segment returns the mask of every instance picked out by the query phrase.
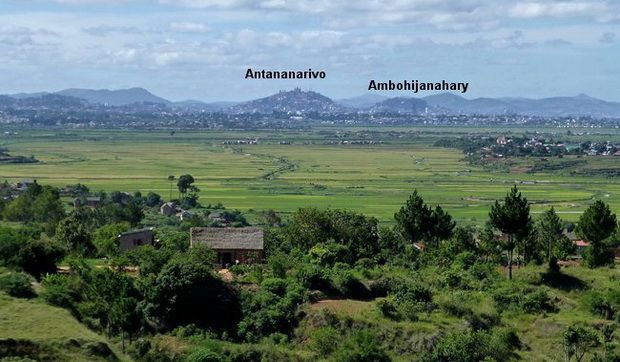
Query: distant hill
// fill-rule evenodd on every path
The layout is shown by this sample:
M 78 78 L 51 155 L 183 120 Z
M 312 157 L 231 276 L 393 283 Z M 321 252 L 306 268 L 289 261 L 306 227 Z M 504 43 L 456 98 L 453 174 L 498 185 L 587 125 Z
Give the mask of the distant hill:
M 41 97 L 45 95 L 49 94 L 49 92 L 37 92 L 35 93 L 18 93 L 9 95 L 9 97 L 16 99 L 20 99 L 31 98 Z
M 97 103 L 118 106 L 128 105 L 134 103 L 142 103 L 146 102 L 151 103 L 158 103 L 168 105 L 172 104 L 170 101 L 154 95 L 148 91 L 142 88 L 135 88 L 116 90 L 108 90 L 106 89 L 96 90 L 71 88 L 57 92 L 56 93 L 61 95 L 70 96 L 77 98 L 84 99 L 92 103 Z
M 388 99 L 388 97 L 372 94 L 366 94 L 361 96 L 349 98 L 346 98 L 335 100 L 336 103 L 350 108 L 369 108 L 382 101 Z
M 620 103 L 600 100 L 583 94 L 573 97 L 555 97 L 539 99 L 517 98 L 478 98 L 470 100 L 457 95 L 445 93 L 422 98 L 430 105 L 445 110 L 468 114 L 515 114 L 549 116 L 573 116 L 620 117 Z
M 200 101 L 194 100 L 185 100 L 187 101 L 174 102 L 172 106 L 181 109 L 191 111 L 197 111 L 216 112 L 223 111 L 239 103 L 237 102 L 214 102 L 208 103 Z
M 424 113 L 428 105 L 427 102 L 421 99 L 402 97 L 397 97 L 393 98 L 390 98 L 375 104 L 375 106 L 371 108 L 371 112 L 385 112 L 406 113 L 419 114 Z
M 234 113 L 263 113 L 268 114 L 274 112 L 282 112 L 290 114 L 302 114 L 312 112 L 330 112 L 334 113 L 346 111 L 346 108 L 336 103 L 331 99 L 316 92 L 310 91 L 303 91 L 298 88 L 291 91 L 281 91 L 273 95 L 266 97 L 238 104 L 230 108 L 230 111 Z

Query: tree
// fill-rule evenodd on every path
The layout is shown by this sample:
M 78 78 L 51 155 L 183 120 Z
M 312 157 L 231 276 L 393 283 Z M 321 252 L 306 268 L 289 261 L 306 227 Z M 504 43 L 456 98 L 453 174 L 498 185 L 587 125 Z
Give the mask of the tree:
M 559 256 L 553 254 L 554 246 L 558 242 L 562 235 L 563 227 L 562 221 L 555 211 L 553 206 L 549 210 L 545 211 L 538 221 L 537 226 L 539 238 L 545 247 L 546 249 L 546 257 L 548 262 L 552 256 Z
M 212 273 L 210 266 L 197 261 L 203 259 L 203 254 L 194 256 L 179 254 L 167 262 L 154 280 L 149 284 L 141 285 L 145 298 L 143 308 L 150 319 L 164 329 L 174 328 L 175 326 L 193 323 L 200 327 L 227 327 L 235 324 L 239 319 L 239 306 L 235 292 Z
M 104 255 L 109 257 L 118 255 L 120 252 L 118 235 L 129 230 L 130 226 L 128 222 L 107 224 L 103 226 L 95 232 L 93 243 L 97 248 L 100 255 Z
M 406 240 L 413 242 L 424 239 L 427 235 L 428 225 L 429 227 L 432 212 L 424 202 L 424 200 L 418 195 L 417 188 L 410 196 L 405 205 L 401 207 L 399 212 L 395 213 L 394 217 L 396 221 L 398 229 Z
M 431 240 L 436 247 L 440 246 L 439 245 L 440 241 L 448 239 L 452 237 L 456 223 L 452 219 L 451 215 L 444 211 L 438 204 L 432 212 L 430 218 L 430 223 L 428 232 Z
M 77 253 L 81 255 L 88 255 L 92 253 L 94 249 L 92 242 L 92 237 L 85 226 L 78 220 L 72 217 L 68 217 L 60 221 L 56 230 L 55 239 L 69 251 L 69 253 Z
M 576 362 L 581 361 L 587 351 L 598 346 L 599 342 L 597 335 L 594 331 L 578 326 L 572 326 L 568 327 L 564 332 L 562 337 L 562 341 L 565 353 L 565 362 L 569 362 L 574 355 Z
M 172 198 L 172 186 L 174 179 L 175 181 L 175 177 L 174 175 L 170 175 L 169 174 L 168 179 L 170 182 L 170 189 L 169 200 L 168 200 L 169 202 Z
M 502 205 L 496 200 L 489 214 L 491 225 L 507 235 L 507 240 L 499 243 L 503 250 L 507 251 L 508 271 L 509 279 L 512 279 L 512 268 L 513 252 L 516 246 L 515 236 L 519 234 L 524 235 L 527 228 L 531 226 L 530 206 L 526 198 L 522 196 L 515 185 L 506 196 Z
M 160 206 L 163 202 L 160 195 L 156 193 L 150 192 L 149 192 L 146 197 L 146 201 L 145 202 L 146 206 L 151 207 L 153 207 Z
M 194 179 L 191 175 L 187 174 L 185 175 L 181 175 L 178 180 L 177 185 L 180 195 L 184 196 L 187 194 L 188 188 L 190 191 L 195 180 Z
M 615 231 L 617 226 L 616 215 L 611 213 L 609 206 L 601 200 L 597 200 L 594 204 L 589 207 L 581 216 L 575 230 L 577 235 L 590 244 L 590 245 L 584 256 L 584 262 L 591 267 L 595 267 L 605 265 L 613 261 L 613 255 L 606 241 Z
M 451 216 L 442 209 L 438 204 L 434 210 L 426 205 L 421 197 L 417 193 L 415 189 L 413 193 L 407 201 L 405 206 L 401 207 L 400 211 L 394 215 L 397 223 L 397 227 L 404 238 L 412 242 L 423 240 L 428 242 L 435 247 L 439 246 L 440 240 L 445 240 L 451 237 L 456 225 Z

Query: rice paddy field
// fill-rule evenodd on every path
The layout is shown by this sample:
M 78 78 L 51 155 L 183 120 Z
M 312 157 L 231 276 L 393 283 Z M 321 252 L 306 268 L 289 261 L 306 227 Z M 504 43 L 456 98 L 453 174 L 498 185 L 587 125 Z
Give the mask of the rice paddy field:
M 613 212 L 620 212 L 620 179 L 612 176 L 593 176 L 587 173 L 556 171 L 529 173 L 522 166 L 498 170 L 469 165 L 460 150 L 432 147 L 438 138 L 456 137 L 474 132 L 487 135 L 523 134 L 524 129 L 488 128 L 428 127 L 406 128 L 402 127 L 352 128 L 327 126 L 301 131 L 195 131 L 105 130 L 18 129 L 16 135 L 0 139 L 0 147 L 8 148 L 11 155 L 35 156 L 40 163 L 0 165 L 0 180 L 17 181 L 32 177 L 40 183 L 61 187 L 81 182 L 94 191 L 156 192 L 165 199 L 176 198 L 176 185 L 168 180 L 168 175 L 192 174 L 200 191 L 200 201 L 203 205 L 221 203 L 230 209 L 253 210 L 273 209 L 283 213 L 289 213 L 301 207 L 344 208 L 377 217 L 381 222 L 390 223 L 394 214 L 416 188 L 429 205 L 439 204 L 462 223 L 483 224 L 493 201 L 502 198 L 515 183 L 532 204 L 534 215 L 554 206 L 564 220 L 576 220 L 591 201 L 600 198 L 611 205 Z M 583 169 L 620 169 L 620 156 L 594 156 L 580 161 Z M 620 141 L 620 134 L 614 129 L 571 133 L 571 141 L 590 140 Z M 350 141 L 362 141 L 367 144 L 354 144 Z M 258 140 L 257 144 L 246 144 L 252 140 Z

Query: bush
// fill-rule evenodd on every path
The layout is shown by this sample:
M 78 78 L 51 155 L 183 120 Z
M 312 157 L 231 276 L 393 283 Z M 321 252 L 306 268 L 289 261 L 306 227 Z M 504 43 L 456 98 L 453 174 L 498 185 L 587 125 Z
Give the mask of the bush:
M 538 288 L 527 287 L 520 285 L 509 285 L 496 289 L 493 294 L 493 298 L 496 307 L 499 312 L 505 311 L 510 309 L 520 311 L 526 313 L 535 314 L 545 312 L 553 312 L 555 309 L 551 299 L 546 290 Z
M 74 312 L 76 311 L 76 304 L 80 299 L 80 291 L 82 287 L 80 279 L 75 276 L 62 275 L 57 274 L 47 276 L 42 280 L 43 290 L 40 296 L 49 304 L 68 309 Z
M 619 314 L 620 308 L 620 290 L 611 289 L 605 292 L 597 291 L 593 291 L 587 294 L 584 298 L 585 303 L 591 313 L 595 314 L 603 318 L 610 320 L 614 319 L 615 316 Z
M 329 355 L 337 348 L 341 334 L 333 327 L 322 327 L 311 331 L 310 338 L 310 348 L 318 353 L 322 357 L 326 357 Z
M 397 309 L 397 305 L 393 298 L 388 297 L 386 298 L 379 298 L 374 302 L 382 315 L 386 317 L 391 319 L 395 319 L 399 318 L 398 310 Z
M 329 278 L 326 274 L 325 269 L 319 266 L 310 264 L 304 264 L 297 269 L 295 276 L 300 283 L 305 287 L 311 290 L 327 290 L 330 286 L 330 282 Z
M 261 288 L 266 291 L 274 294 L 279 296 L 283 296 L 286 292 L 286 284 L 285 280 L 278 278 L 266 278 L 261 284 Z
M 369 297 L 370 291 L 368 289 L 363 283 L 356 278 L 350 270 L 347 270 L 334 273 L 331 284 L 333 289 L 335 291 L 343 296 L 359 298 Z
M 18 298 L 31 298 L 36 296 L 32 287 L 32 283 L 33 279 L 28 275 L 23 273 L 17 272 L 13 272 L 0 277 L 0 290 L 4 291 L 9 295 Z
M 186 357 L 185 361 L 190 362 L 222 362 L 226 360 L 223 357 L 217 353 L 207 348 L 200 347 L 195 349 Z
M 424 286 L 417 284 L 409 284 L 402 282 L 396 282 L 392 289 L 395 299 L 399 302 L 413 302 L 432 303 L 432 294 L 431 290 Z
M 514 332 L 495 332 L 475 331 L 469 330 L 465 332 L 461 331 L 454 331 L 442 338 L 437 344 L 430 355 L 427 356 L 422 360 L 431 362 L 438 361 L 462 362 L 477 361 L 505 361 L 514 359 L 514 350 L 520 347 L 521 343 Z
M 521 306 L 526 313 L 534 314 L 539 313 L 546 311 L 552 311 L 555 309 L 551 304 L 551 299 L 546 291 L 541 289 L 537 290 L 524 296 L 521 302 Z
M 385 351 L 377 342 L 377 337 L 371 330 L 363 330 L 358 332 L 357 332 L 342 343 L 340 345 L 333 355 L 333 360 L 345 362 L 366 362 L 370 361 L 377 362 L 384 362 L 391 361 L 391 359 Z

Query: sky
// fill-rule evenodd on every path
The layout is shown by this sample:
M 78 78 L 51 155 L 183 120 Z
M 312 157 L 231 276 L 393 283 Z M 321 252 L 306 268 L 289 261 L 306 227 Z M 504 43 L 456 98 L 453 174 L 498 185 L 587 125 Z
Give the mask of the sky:
M 620 0 L 533 1 L 499 0 L 198 0 L 0 0 L 0 94 L 61 90 L 66 88 L 117 89 L 141 87 L 169 100 L 242 101 L 267 96 L 281 90 L 300 89 L 316 91 L 335 99 L 370 94 L 389 96 L 423 96 L 433 94 L 390 91 L 367 91 L 370 79 L 378 82 L 412 80 L 423 82 L 469 82 L 466 98 L 489 97 L 517 97 L 538 98 L 584 94 L 610 101 L 620 101 Z M 325 79 L 264 80 L 244 78 L 248 67 L 254 70 L 295 71 L 325 71 Z

